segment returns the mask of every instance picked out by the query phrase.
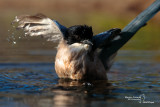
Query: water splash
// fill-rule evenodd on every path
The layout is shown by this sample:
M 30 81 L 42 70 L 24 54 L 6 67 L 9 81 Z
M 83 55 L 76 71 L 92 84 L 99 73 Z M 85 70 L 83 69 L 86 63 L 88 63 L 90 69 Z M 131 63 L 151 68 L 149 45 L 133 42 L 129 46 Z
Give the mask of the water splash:
M 10 29 L 9 27 L 8 32 L 8 38 L 7 36 L 6 40 L 13 45 L 16 45 L 20 39 L 22 39 L 26 37 L 27 36 L 23 34 L 25 33 L 21 30 L 18 30 L 15 24 L 14 26 L 12 22 Z
M 28 33 L 27 33 L 22 29 L 20 29 L 17 27 L 18 25 L 19 24 L 13 21 L 11 24 L 10 28 L 8 30 L 8 37 L 6 39 L 9 43 L 13 45 L 13 46 L 18 44 L 19 41 L 24 39 L 29 40 L 30 40 L 30 36 L 29 38 Z M 42 42 L 42 45 L 46 45 L 46 43 L 44 42 Z
M 8 34 L 7 41 L 11 43 L 12 45 L 16 44 L 16 40 L 15 31 L 12 29 L 16 27 L 15 26 L 11 26 L 13 27 L 8 30 Z

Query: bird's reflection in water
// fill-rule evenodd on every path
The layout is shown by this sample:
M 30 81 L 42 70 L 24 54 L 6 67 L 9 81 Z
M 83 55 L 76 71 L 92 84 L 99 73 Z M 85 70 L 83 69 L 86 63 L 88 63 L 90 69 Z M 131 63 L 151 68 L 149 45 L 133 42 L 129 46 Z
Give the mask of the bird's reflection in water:
M 6 103 L 4 104 L 12 104 L 12 107 L 18 106 L 19 107 L 61 107 L 66 106 L 64 107 L 73 106 L 79 106 L 90 105 L 94 107 L 98 106 L 100 105 L 93 105 L 95 104 L 93 103 L 98 101 L 106 103 L 107 100 L 111 98 L 108 96 L 112 94 L 111 91 L 113 88 L 113 86 L 107 81 L 87 81 L 89 82 L 83 81 L 78 81 L 62 79 L 55 80 L 58 82 L 55 86 L 51 85 L 50 86 L 39 93 L 31 93 L 27 92 L 23 95 L 19 95 L 17 94 L 12 96 L 8 96 L 7 99 L 8 99 Z
M 82 81 L 78 81 L 63 79 L 59 79 L 58 82 L 59 83 L 55 86 L 58 88 L 55 88 L 51 91 L 56 94 L 53 96 L 53 100 L 54 106 L 64 106 L 84 104 L 90 103 L 91 100 L 88 99 L 93 99 L 97 100 L 97 98 L 107 99 L 107 95 L 109 95 L 112 86 L 111 85 L 108 81 L 92 81 L 86 82 Z M 87 99 L 89 100 L 86 100 Z

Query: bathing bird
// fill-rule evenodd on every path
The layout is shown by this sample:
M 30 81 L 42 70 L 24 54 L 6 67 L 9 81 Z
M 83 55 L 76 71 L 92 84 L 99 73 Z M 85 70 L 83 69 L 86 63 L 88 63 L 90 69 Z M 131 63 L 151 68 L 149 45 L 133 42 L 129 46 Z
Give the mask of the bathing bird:
M 108 56 L 102 55 L 105 57 L 100 57 L 104 48 L 107 49 L 113 44 L 111 43 L 120 37 L 120 35 L 121 29 L 117 28 L 114 28 L 96 35 L 93 35 L 92 27 L 87 25 L 76 25 L 69 27 L 65 27 L 55 20 L 53 20 L 42 14 L 38 14 L 34 15 L 24 15 L 16 16 L 14 21 L 12 22 L 17 22 L 18 24 L 17 28 L 19 29 L 23 29 L 25 33 L 25 35 L 34 36 L 40 36 L 47 39 L 47 41 L 59 42 L 58 43 L 57 52 L 55 60 L 55 70 L 59 78 L 67 78 L 75 80 L 106 80 L 107 78 L 107 74 L 106 74 L 109 70 L 113 62 L 114 58 L 116 55 L 116 53 L 111 54 L 113 55 Z

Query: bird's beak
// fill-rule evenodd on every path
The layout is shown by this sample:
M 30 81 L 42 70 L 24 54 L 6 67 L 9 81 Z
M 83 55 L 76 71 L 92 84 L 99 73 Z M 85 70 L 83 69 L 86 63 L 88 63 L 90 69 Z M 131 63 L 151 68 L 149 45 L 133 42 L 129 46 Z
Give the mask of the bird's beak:
M 82 41 L 83 44 L 87 44 L 93 46 L 93 43 L 92 42 L 88 40 L 86 40 Z

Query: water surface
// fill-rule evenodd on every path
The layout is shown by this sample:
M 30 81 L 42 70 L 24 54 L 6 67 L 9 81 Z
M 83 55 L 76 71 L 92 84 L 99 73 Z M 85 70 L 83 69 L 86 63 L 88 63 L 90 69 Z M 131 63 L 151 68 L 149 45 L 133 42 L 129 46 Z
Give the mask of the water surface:
M 91 106 L 95 107 L 100 106 L 104 107 L 109 106 L 145 106 L 150 107 L 151 105 L 158 106 L 160 102 L 160 63 L 155 60 L 155 56 L 160 52 L 157 51 L 153 52 L 149 51 L 120 51 L 113 66 L 111 70 L 108 74 L 108 81 L 91 81 L 93 82 L 76 81 L 59 79 L 56 74 L 54 68 L 54 62 L 18 62 L 14 63 L 8 62 L 4 63 L 0 63 L 0 107 L 51 107 L 56 106 L 54 107 L 61 106 Z M 153 104 L 149 104 L 139 103 L 139 101 L 133 100 L 128 100 L 127 97 L 134 97 L 132 96 L 138 97 L 143 94 L 145 95 L 145 101 L 155 102 Z M 48 50 L 47 54 L 51 54 L 55 52 L 49 51 Z M 37 52 L 40 54 L 46 54 L 45 52 Z M 38 54 L 33 51 L 29 54 Z

